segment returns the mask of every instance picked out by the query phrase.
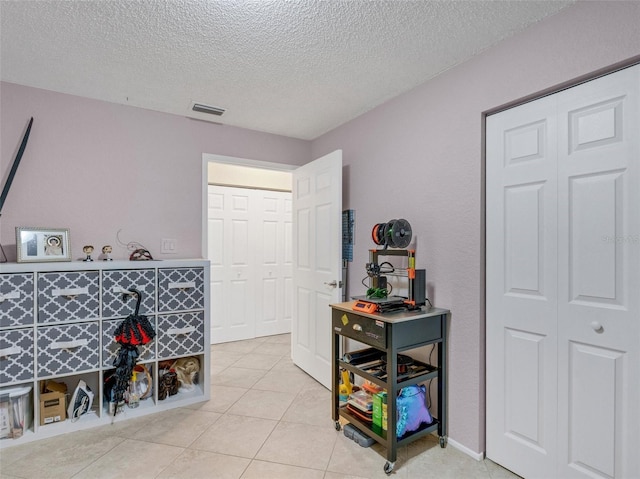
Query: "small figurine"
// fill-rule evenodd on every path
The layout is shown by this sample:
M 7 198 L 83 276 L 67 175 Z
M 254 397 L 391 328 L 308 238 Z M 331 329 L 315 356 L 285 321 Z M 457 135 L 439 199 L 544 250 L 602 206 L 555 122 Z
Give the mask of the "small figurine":
M 106 245 L 102 247 L 102 252 L 105 257 L 102 259 L 105 261 L 112 261 L 111 255 L 112 251 L 112 246 L 110 245 Z
M 174 369 L 170 369 L 169 371 L 162 376 L 161 380 L 158 385 L 158 399 L 163 400 L 169 396 L 177 394 L 181 385 L 176 373 Z
M 93 254 L 94 248 L 92 245 L 87 245 L 83 247 L 83 253 L 85 253 L 87 255 L 85 259 L 82 261 L 86 262 L 90 262 L 94 260 L 91 257 L 92 252 Z

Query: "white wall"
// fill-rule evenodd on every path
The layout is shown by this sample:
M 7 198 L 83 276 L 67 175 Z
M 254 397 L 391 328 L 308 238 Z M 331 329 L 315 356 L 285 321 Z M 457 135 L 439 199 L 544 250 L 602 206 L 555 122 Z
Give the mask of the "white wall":
M 343 149 L 344 169 L 344 207 L 356 210 L 356 242 L 349 280 L 354 289 L 359 286 L 372 242 L 369 234 L 374 224 L 400 217 L 410 220 L 417 239 L 417 267 L 427 269 L 428 288 L 433 304 L 452 310 L 449 339 L 449 435 L 454 442 L 476 452 L 485 451 L 484 412 L 484 309 L 483 112 L 501 105 L 640 54 L 640 2 L 579 2 L 554 16 L 499 44 L 468 62 L 324 135 L 311 144 L 314 159 L 338 148 Z

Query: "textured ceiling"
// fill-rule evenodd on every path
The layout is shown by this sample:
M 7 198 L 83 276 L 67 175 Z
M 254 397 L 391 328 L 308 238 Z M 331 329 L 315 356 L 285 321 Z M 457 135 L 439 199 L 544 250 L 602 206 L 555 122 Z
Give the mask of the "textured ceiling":
M 262 0 L 80 1 L 0 1 L 1 31 L 1 80 L 9 82 L 175 114 L 210 119 L 225 124 L 310 140 L 414 87 L 568 5 L 570 1 L 483 0 L 467 1 Z M 192 100 L 228 109 L 221 118 L 189 112 Z

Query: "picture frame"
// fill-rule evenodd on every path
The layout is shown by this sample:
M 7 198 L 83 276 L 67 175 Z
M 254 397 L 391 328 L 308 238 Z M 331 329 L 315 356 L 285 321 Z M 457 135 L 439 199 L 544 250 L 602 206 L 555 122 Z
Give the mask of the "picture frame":
M 17 262 L 21 263 L 32 262 L 66 262 L 71 261 L 71 253 L 69 229 L 63 228 L 21 227 L 16 227 Z

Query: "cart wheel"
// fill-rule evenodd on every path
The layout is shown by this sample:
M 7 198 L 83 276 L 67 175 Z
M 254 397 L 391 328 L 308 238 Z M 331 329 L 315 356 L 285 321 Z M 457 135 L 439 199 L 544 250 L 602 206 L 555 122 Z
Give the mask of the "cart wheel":
M 441 436 L 439 439 L 440 446 L 441 448 L 445 448 L 447 445 L 447 438 L 445 436 Z
M 339 421 L 335 421 L 335 428 L 338 432 L 339 431 L 341 430 L 341 425 Z
M 386 475 L 390 475 L 392 472 L 394 468 L 395 464 L 395 462 L 391 462 L 387 461 L 384 466 L 384 471 Z

